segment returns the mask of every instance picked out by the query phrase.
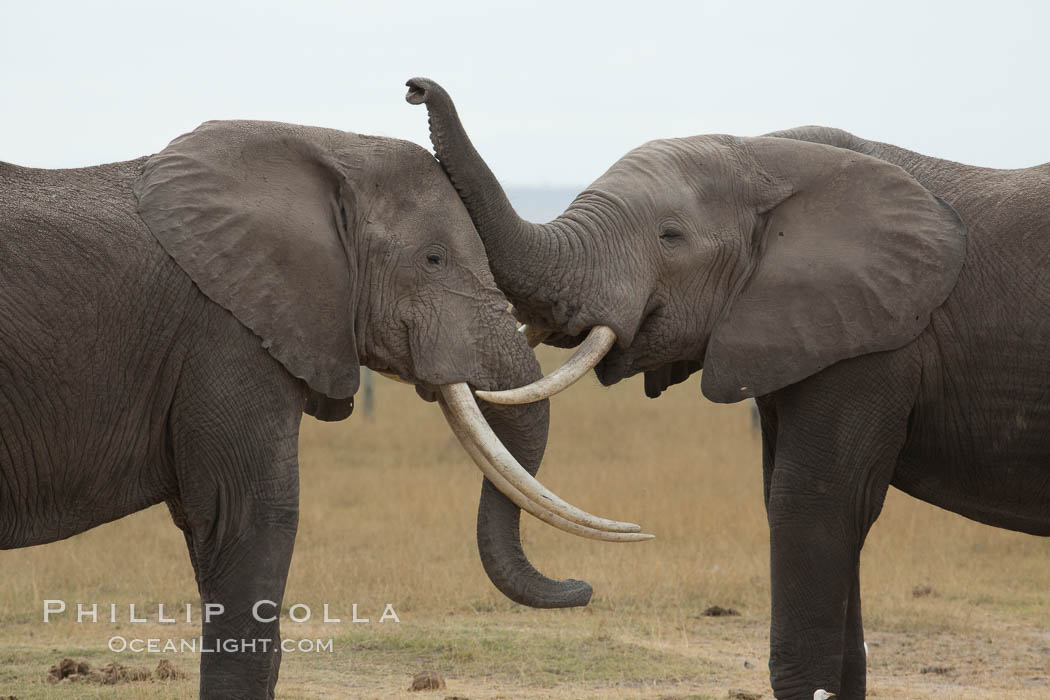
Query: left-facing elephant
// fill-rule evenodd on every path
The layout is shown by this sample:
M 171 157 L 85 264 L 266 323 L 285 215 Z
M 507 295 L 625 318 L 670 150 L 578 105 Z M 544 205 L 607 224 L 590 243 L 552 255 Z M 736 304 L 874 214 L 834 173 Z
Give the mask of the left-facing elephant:
M 478 410 L 467 385 L 495 390 L 538 379 L 540 369 L 494 284 L 471 220 L 438 164 L 425 150 L 405 142 L 277 122 L 208 122 L 150 158 L 70 170 L 41 170 L 0 163 L 0 550 L 62 539 L 163 501 L 185 535 L 203 604 L 220 603 L 225 611 L 203 624 L 205 647 L 219 640 L 257 640 L 255 651 L 224 643 L 219 653 L 202 654 L 201 696 L 219 698 L 272 696 L 280 661 L 278 622 L 251 613 L 256 601 L 281 603 L 298 520 L 297 436 L 303 411 L 327 421 L 349 416 L 361 364 L 415 383 L 424 397 L 437 397 L 465 448 L 507 497 L 486 480 L 479 507 L 477 542 L 489 578 L 508 596 L 554 606 L 578 605 L 591 594 L 584 581 L 551 581 L 532 568 L 519 546 L 519 506 L 564 529 L 600 539 L 632 539 L 634 527 L 591 517 L 557 500 L 532 479 L 546 445 L 548 405 Z

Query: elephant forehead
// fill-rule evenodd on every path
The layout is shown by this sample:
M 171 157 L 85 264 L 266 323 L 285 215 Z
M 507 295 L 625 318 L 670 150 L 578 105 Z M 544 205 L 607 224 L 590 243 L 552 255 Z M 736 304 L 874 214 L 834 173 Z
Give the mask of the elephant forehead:
M 484 258 L 484 249 L 468 211 L 437 160 L 428 151 L 408 142 L 394 142 L 399 145 L 384 158 L 384 176 L 381 189 L 389 192 L 388 202 L 393 214 L 412 221 L 418 231 L 439 237 L 442 242 L 464 253 L 472 252 Z
M 633 150 L 618 161 L 588 189 L 614 195 L 631 204 L 646 203 L 656 206 L 679 206 L 693 202 L 726 182 L 732 166 L 732 157 L 723 137 L 704 137 L 686 139 L 672 139 L 651 141 Z

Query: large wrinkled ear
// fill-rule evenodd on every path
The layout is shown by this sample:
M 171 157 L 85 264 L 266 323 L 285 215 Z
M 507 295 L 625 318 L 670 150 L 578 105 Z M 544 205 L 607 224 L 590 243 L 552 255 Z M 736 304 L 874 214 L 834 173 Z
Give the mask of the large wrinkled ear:
M 354 204 L 350 187 L 330 153 L 351 135 L 339 131 L 265 122 L 210 122 L 179 138 L 148 161 L 135 187 L 139 214 L 162 245 L 208 297 L 224 307 L 262 339 L 263 346 L 295 376 L 303 379 L 314 391 L 336 400 L 352 396 L 359 385 L 359 368 L 354 331 L 354 258 L 347 253 L 346 240 L 353 230 Z
M 769 393 L 801 380 L 841 360 L 864 354 L 898 348 L 913 340 L 928 324 L 931 312 L 945 300 L 954 285 L 965 256 L 965 227 L 954 211 L 901 168 L 878 159 L 834 147 L 776 138 L 755 138 L 743 142 L 760 173 L 780 192 L 778 200 L 769 204 L 755 231 L 753 270 L 714 327 L 705 358 L 702 385 L 703 394 L 713 401 L 732 402 Z

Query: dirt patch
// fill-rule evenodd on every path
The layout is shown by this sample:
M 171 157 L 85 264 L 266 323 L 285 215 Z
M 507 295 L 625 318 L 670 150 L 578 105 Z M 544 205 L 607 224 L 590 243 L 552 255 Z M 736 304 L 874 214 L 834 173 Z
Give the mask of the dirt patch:
M 180 670 L 167 660 L 161 660 L 158 664 L 157 668 L 155 672 L 155 677 L 159 680 L 182 680 L 187 677 L 186 673 Z
M 915 586 L 912 590 L 912 596 L 915 598 L 929 597 L 937 594 L 932 586 L 928 584 L 921 584 Z
M 444 680 L 438 672 L 431 670 L 427 670 L 417 673 L 414 677 L 409 691 L 434 690 L 447 688 Z
M 743 690 L 735 689 L 731 689 L 728 693 L 727 697 L 736 700 L 761 700 L 761 694 Z
M 739 616 L 740 612 L 732 608 L 726 608 L 716 605 L 712 605 L 705 609 L 702 613 L 703 616 L 710 617 L 733 616 Z
M 126 682 L 160 680 L 180 680 L 185 678 L 186 674 L 175 667 L 170 661 L 160 660 L 155 673 L 145 668 L 130 668 L 115 662 L 108 663 L 98 669 L 91 669 L 87 662 L 64 658 L 60 663 L 50 666 L 46 680 L 51 683 L 70 682 L 83 682 L 110 685 Z

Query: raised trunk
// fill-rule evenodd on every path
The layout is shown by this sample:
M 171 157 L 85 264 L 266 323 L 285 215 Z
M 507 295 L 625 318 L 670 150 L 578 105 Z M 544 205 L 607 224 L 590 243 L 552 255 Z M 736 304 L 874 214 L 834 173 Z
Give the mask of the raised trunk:
M 498 181 L 473 146 L 464 129 L 451 99 L 442 87 L 422 77 L 409 80 L 408 102 L 425 104 L 428 110 L 431 137 L 435 153 L 461 197 L 484 244 L 496 283 L 519 312 L 532 322 L 551 328 L 562 328 L 572 310 L 565 310 L 565 301 L 554 298 L 552 294 L 565 289 L 567 281 L 559 271 L 572 271 L 571 256 L 573 229 L 561 219 L 542 225 L 523 220 L 515 212 Z
M 482 486 L 478 512 L 477 537 L 479 553 L 485 572 L 499 591 L 515 602 L 538 608 L 572 607 L 586 605 L 591 595 L 591 586 L 585 582 L 571 579 L 562 581 L 550 579 L 534 568 L 523 551 L 520 539 L 520 509 L 501 493 L 486 479 Z M 510 452 L 529 473 L 536 474 L 545 451 L 549 425 L 549 401 L 517 406 L 500 406 L 481 401 L 480 407 L 490 427 Z M 499 347 L 486 348 L 479 354 L 490 367 L 482 367 L 483 374 L 499 379 L 480 382 L 488 388 L 509 388 L 533 381 L 541 376 L 539 366 L 523 338 L 516 332 L 507 339 L 505 334 L 495 334 L 488 340 Z

